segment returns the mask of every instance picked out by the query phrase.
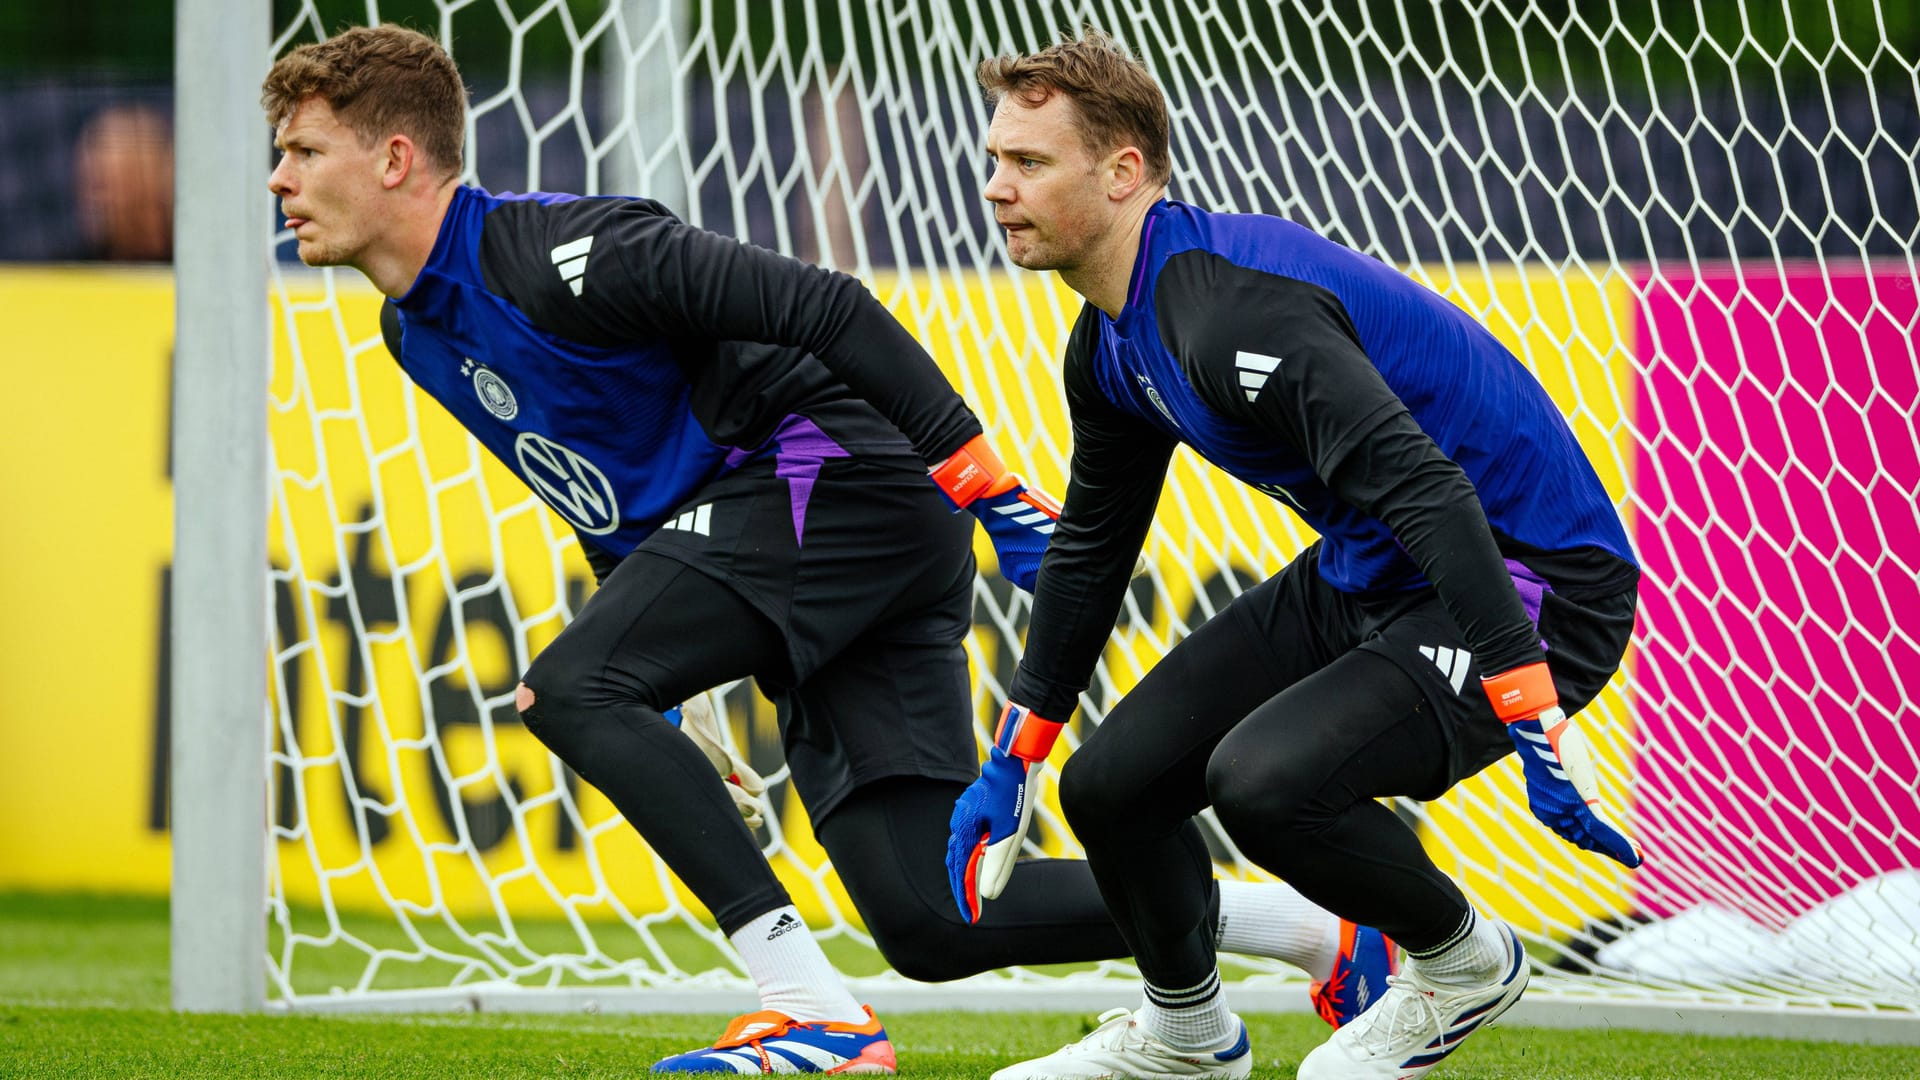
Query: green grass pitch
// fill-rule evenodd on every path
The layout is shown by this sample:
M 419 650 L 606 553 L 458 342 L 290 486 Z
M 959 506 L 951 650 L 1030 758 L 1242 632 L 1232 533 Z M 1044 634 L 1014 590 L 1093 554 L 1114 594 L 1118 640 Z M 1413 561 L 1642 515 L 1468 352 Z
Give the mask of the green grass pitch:
M 633 1077 L 659 1057 L 711 1041 L 726 1018 L 680 1015 L 445 1014 L 402 1016 L 188 1016 L 168 1011 L 167 911 L 164 901 L 0 894 L 0 1077 L 329 1077 L 356 1078 Z M 1643 1078 L 1883 1078 L 1920 1076 L 1920 1049 L 1592 1031 L 1495 1028 L 1476 1037 L 1434 1076 L 1464 1080 L 1552 1077 Z M 1001 1065 L 1049 1051 L 1085 1032 L 1092 1017 L 1067 1013 L 927 1013 L 884 1017 L 900 1055 L 903 1076 L 935 1080 L 985 1077 Z M 1291 1078 L 1299 1058 L 1325 1036 L 1326 1028 L 1309 1015 L 1247 1016 L 1261 1080 Z

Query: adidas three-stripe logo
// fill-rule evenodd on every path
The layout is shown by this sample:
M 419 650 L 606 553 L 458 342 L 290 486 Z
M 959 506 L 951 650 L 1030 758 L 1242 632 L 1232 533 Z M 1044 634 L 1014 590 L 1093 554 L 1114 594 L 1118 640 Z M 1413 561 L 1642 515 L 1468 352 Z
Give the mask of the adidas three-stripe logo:
M 1564 781 L 1569 779 L 1548 736 L 1542 731 L 1536 730 L 1539 726 L 1537 720 L 1530 723 L 1520 723 L 1512 725 L 1509 730 L 1516 732 L 1530 743 L 1534 752 L 1554 779 Z
M 1281 362 L 1282 358 L 1252 352 L 1238 351 L 1235 358 L 1235 365 L 1239 372 L 1239 382 L 1249 402 L 1255 400 Z
M 1447 647 L 1420 646 L 1419 650 L 1423 656 L 1432 661 L 1449 681 L 1456 695 L 1461 691 L 1472 657 L 1467 650 L 1457 650 Z
M 550 252 L 552 260 L 558 269 L 563 281 L 567 283 L 575 296 L 581 295 L 584 287 L 584 273 L 594 237 L 591 234 L 555 247 Z
M 1050 535 L 1056 527 L 1056 522 L 1053 516 L 1040 509 L 1030 506 L 1023 502 L 1017 502 L 1012 504 L 992 507 L 998 514 L 1012 517 L 1016 523 L 1033 528 L 1035 532 L 1044 535 Z
M 692 532 L 702 536 L 709 536 L 712 503 L 708 503 L 686 512 L 661 525 L 660 529 L 672 529 Z

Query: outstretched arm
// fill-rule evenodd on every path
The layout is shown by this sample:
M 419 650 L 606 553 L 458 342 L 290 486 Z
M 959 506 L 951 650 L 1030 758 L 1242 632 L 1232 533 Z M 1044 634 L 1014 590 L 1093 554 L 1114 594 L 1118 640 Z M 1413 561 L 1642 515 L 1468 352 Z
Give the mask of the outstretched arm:
M 636 340 L 749 341 L 795 347 L 812 355 L 896 426 L 930 465 L 950 457 L 982 428 L 925 349 L 857 279 L 683 223 L 657 202 L 638 199 L 592 198 L 553 203 L 511 203 L 493 212 L 483 238 L 483 266 L 491 288 L 521 305 L 538 324 L 580 341 L 611 346 Z M 584 258 L 579 274 L 564 279 L 553 266 Z
M 485 234 L 483 266 L 492 288 L 524 307 L 539 325 L 580 341 L 611 346 L 634 340 L 747 341 L 789 347 L 795 357 L 809 353 L 906 436 L 956 506 L 973 512 L 988 530 L 1006 578 L 1029 590 L 1059 511 L 1052 500 L 1006 470 L 983 436 L 981 425 L 923 347 L 857 279 L 684 224 L 656 202 L 627 199 L 580 199 L 553 204 L 511 203 L 494 211 Z M 578 272 L 569 275 L 552 272 L 562 262 Z
M 1174 442 L 1155 429 L 1117 410 L 1101 396 L 1087 371 L 1090 319 L 1084 312 L 1069 343 L 1065 365 L 1068 402 L 1073 418 L 1074 449 L 1066 504 L 1040 566 L 1025 649 L 981 776 L 960 797 L 951 818 L 947 864 L 956 906 L 969 921 L 977 921 L 984 901 L 998 896 L 1007 883 L 1031 819 L 1033 777 L 1076 705 L 1116 619 L 1152 519 Z

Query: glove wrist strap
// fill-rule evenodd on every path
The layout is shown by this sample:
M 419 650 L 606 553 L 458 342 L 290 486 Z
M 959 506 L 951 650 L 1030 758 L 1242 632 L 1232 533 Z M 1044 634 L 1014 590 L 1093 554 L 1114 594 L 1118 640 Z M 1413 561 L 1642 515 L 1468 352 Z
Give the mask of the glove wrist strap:
M 933 480 L 956 506 L 964 508 L 979 498 L 1005 489 L 1006 468 L 982 434 L 971 439 L 952 455 L 932 468 L 930 474 Z
M 1531 719 L 1559 703 L 1548 665 L 1543 660 L 1482 679 L 1483 687 L 1498 718 L 1506 724 Z
M 1008 755 L 1031 763 L 1045 760 L 1065 724 L 1042 719 L 1023 706 L 1010 703 L 1003 712 L 995 736 L 995 747 Z

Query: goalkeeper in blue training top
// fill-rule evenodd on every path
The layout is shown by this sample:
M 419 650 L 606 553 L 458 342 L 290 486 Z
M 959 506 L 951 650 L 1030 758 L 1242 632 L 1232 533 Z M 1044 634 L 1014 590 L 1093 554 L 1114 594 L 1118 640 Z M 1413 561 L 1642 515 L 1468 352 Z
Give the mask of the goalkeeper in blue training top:
M 1518 1000 L 1529 978 L 1525 954 L 1511 928 L 1478 915 L 1381 797 L 1433 798 L 1518 747 L 1534 815 L 1568 841 L 1635 867 L 1641 853 L 1598 803 L 1588 741 L 1572 718 L 1617 670 L 1634 622 L 1638 569 L 1614 506 L 1550 398 L 1514 356 L 1460 309 L 1391 268 L 1273 216 L 1217 214 L 1164 198 L 1170 172 L 1167 103 L 1149 73 L 1110 38 L 1095 31 L 1038 52 L 983 62 L 979 79 L 995 105 L 987 146 L 992 172 L 985 189 L 1015 264 L 1055 271 L 1085 299 L 1062 364 L 1074 443 L 1063 513 L 1039 571 L 1031 627 L 995 748 L 953 814 L 947 866 L 960 909 L 972 916 L 1004 885 L 1028 818 L 1027 778 L 1073 710 L 1122 603 L 1130 565 L 1149 530 L 1171 452 L 1180 443 L 1297 512 L 1321 540 L 1180 643 L 1122 700 L 1064 767 L 1059 798 L 1147 982 L 1142 1008 L 1115 1011 L 1084 1041 L 996 1075 L 1000 1078 L 1246 1076 L 1251 1063 L 1245 1031 L 1224 1004 L 1204 908 L 1211 862 L 1193 815 L 1209 805 L 1241 851 L 1328 910 L 1387 932 L 1411 958 L 1386 994 L 1302 1062 L 1300 1078 L 1417 1077 Z
M 305 263 L 357 267 L 383 292 L 382 331 L 399 365 L 576 530 L 600 585 L 570 625 L 532 662 L 515 697 L 525 726 L 615 806 L 717 919 L 759 989 L 762 1009 L 737 1019 L 716 1044 L 659 1062 L 658 1072 L 893 1072 L 896 1057 L 884 1029 L 827 963 L 735 806 L 755 814 L 750 784 L 696 708 L 677 731 L 671 707 L 707 688 L 752 675 L 777 706 L 792 781 L 867 928 L 890 963 L 910 977 L 942 981 L 1001 966 L 1121 958 L 1126 947 L 1084 862 L 1039 859 L 1020 869 L 991 917 L 976 928 L 951 907 L 939 849 L 954 800 L 978 774 L 964 640 L 972 625 L 972 515 L 985 522 L 1005 577 L 1029 589 L 1056 510 L 998 464 L 976 420 L 923 349 L 856 280 L 689 227 L 648 199 L 494 194 L 460 183 L 467 94 L 452 61 L 431 38 L 399 27 L 361 28 L 291 51 L 273 66 L 262 95 L 282 156 L 270 180 Z M 1384 983 L 1393 953 L 1378 931 L 1345 925 L 1284 885 L 1220 884 L 1200 902 L 1223 947 L 1293 961 L 1318 979 L 1322 1014 L 1341 1022 Z

